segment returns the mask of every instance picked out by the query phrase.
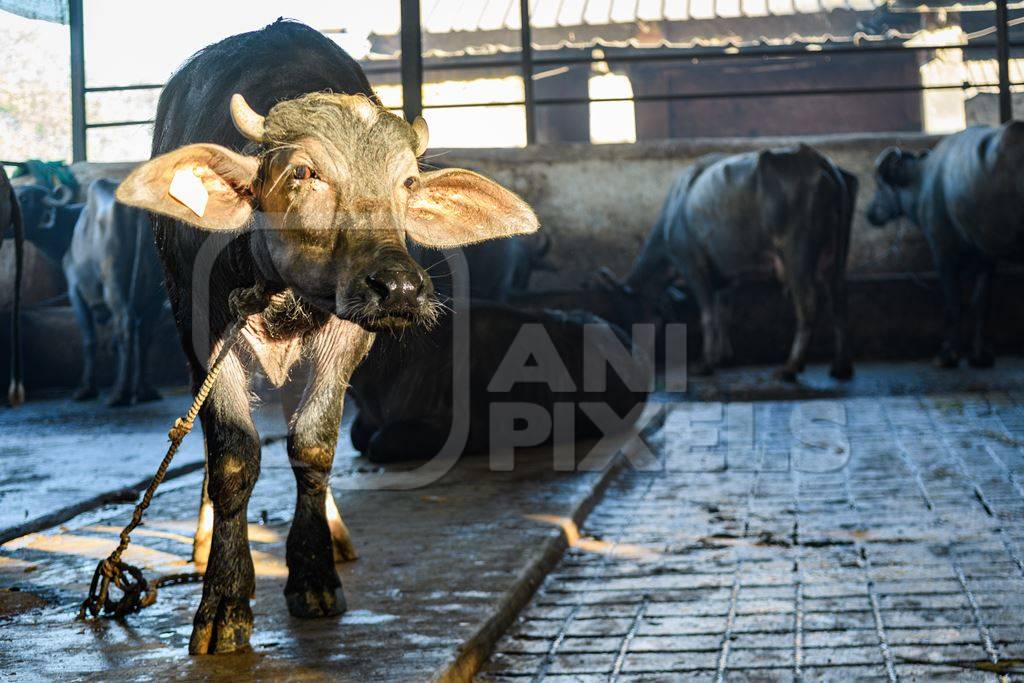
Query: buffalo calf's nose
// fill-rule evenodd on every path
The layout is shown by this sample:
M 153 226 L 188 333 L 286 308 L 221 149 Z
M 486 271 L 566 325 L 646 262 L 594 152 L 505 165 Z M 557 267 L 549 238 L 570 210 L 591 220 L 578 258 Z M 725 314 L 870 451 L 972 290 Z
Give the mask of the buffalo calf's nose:
M 379 297 L 381 305 L 392 306 L 412 306 L 417 303 L 417 299 L 422 291 L 424 282 L 421 274 L 415 271 L 397 270 L 388 270 L 374 272 L 366 278 L 367 286 Z

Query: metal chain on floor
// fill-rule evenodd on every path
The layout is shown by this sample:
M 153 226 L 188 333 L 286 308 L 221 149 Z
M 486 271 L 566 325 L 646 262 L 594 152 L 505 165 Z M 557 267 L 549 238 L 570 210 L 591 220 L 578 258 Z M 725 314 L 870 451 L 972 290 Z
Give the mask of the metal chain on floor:
M 108 557 L 99 563 L 94 573 L 87 598 L 81 604 L 78 615 L 80 621 L 104 616 L 120 619 L 151 605 L 156 601 L 158 589 L 163 586 L 201 582 L 204 576 L 199 573 L 185 573 L 166 575 L 151 583 L 146 580 L 140 568 L 124 562 L 121 558 L 131 541 L 130 534 L 139 526 L 181 443 L 191 430 L 202 406 L 208 396 L 225 361 L 245 325 L 248 315 L 261 312 L 266 306 L 266 296 L 261 286 L 257 285 L 251 288 L 235 290 L 229 297 L 229 306 L 237 318 L 223 338 L 221 347 L 185 416 L 177 419 L 168 434 L 171 444 L 141 500 L 135 507 L 131 521 L 121 532 L 119 545 Z M 122 598 L 115 600 L 110 596 L 111 583 L 122 592 Z

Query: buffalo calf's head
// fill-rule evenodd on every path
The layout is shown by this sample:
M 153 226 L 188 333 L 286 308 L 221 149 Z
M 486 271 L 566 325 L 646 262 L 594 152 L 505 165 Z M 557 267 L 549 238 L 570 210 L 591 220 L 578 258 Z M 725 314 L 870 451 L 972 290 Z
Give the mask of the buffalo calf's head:
M 867 219 L 872 225 L 881 226 L 904 215 L 908 215 L 913 205 L 913 189 L 919 174 L 921 163 L 926 153 L 916 154 L 892 147 L 881 153 L 875 163 L 875 172 L 876 192 L 867 210 Z
M 230 110 L 236 128 L 257 146 L 254 155 L 244 155 L 214 144 L 192 144 L 152 159 L 134 170 L 117 191 L 119 201 L 178 219 L 201 230 L 252 230 L 252 254 L 263 277 L 292 289 L 302 300 L 371 329 L 395 329 L 432 320 L 436 309 L 430 279 L 406 250 L 406 238 L 433 248 L 456 247 L 492 238 L 537 231 L 537 220 L 530 207 L 517 196 L 474 172 L 451 168 L 421 173 L 416 159 L 427 148 L 428 130 L 421 117 L 409 124 L 365 96 L 315 93 L 275 104 L 265 117 L 253 111 L 240 94 L 232 96 Z

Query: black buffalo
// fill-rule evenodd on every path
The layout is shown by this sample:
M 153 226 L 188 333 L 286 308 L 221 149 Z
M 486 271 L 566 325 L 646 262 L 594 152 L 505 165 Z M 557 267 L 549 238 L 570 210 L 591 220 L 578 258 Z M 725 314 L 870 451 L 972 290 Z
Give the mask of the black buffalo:
M 65 186 L 60 186 L 52 190 L 37 184 L 17 185 L 15 190 L 22 213 L 26 240 L 33 244 L 55 263 L 59 264 L 70 245 L 75 225 L 85 204 L 73 202 L 73 192 Z
M 1024 261 L 1024 122 L 1012 121 L 1000 127 L 976 126 L 945 138 L 930 152 L 913 153 L 895 148 L 886 149 L 876 161 L 876 193 L 868 212 L 868 220 L 877 227 L 904 215 L 922 230 L 933 254 L 944 298 L 945 339 L 935 360 L 942 367 L 957 367 L 961 356 L 960 329 L 962 320 L 960 276 L 967 273 L 973 281 L 974 332 L 968 361 L 972 366 L 987 367 L 994 363 L 994 354 L 985 342 L 985 327 L 991 304 L 991 285 L 998 260 Z
M 431 274 L 437 291 L 443 296 L 453 294 L 452 272 L 465 279 L 464 290 L 472 299 L 466 333 L 468 339 L 464 353 L 456 352 L 452 316 L 445 315 L 439 327 L 397 338 L 384 334 L 351 378 L 351 390 L 360 411 L 351 431 L 353 445 L 375 463 L 434 457 L 446 442 L 458 410 L 453 403 L 453 371 L 458 364 L 469 374 L 468 386 L 473 399 L 468 404 L 466 441 L 457 445 L 459 453 L 480 453 L 493 446 L 490 413 L 493 407 L 513 403 L 529 403 L 552 416 L 556 402 L 576 405 L 572 429 L 560 436 L 575 440 L 601 436 L 601 427 L 579 411 L 581 403 L 598 401 L 611 406 L 618 416 L 629 414 L 646 396 L 646 390 L 629 388 L 619 378 L 609 384 L 606 393 L 583 391 L 583 354 L 596 352 L 583 332 L 586 325 L 603 327 L 626 348 L 630 343 L 620 330 L 582 309 L 579 297 L 567 300 L 544 297 L 545 305 L 523 305 L 526 300 L 536 303 L 536 294 L 527 290 L 531 274 L 540 266 L 550 246 L 549 242 L 531 243 L 522 237 L 473 245 L 463 249 L 464 271 L 436 252 L 412 251 Z M 573 390 L 553 391 L 545 382 L 518 384 L 507 391 L 495 392 L 488 386 L 523 326 L 542 329 L 574 382 Z M 634 376 L 642 375 L 650 358 L 634 362 L 629 369 Z M 572 313 L 554 310 L 553 304 L 571 303 Z M 602 293 L 594 298 L 604 302 L 615 297 Z
M 792 295 L 798 325 L 788 360 L 780 372 L 781 379 L 792 381 L 802 372 L 822 290 L 831 306 L 836 349 L 830 374 L 843 380 L 852 376 L 853 368 L 847 337 L 845 272 L 853 210 L 858 184 L 856 178 L 813 149 L 802 144 L 794 148 L 774 149 L 728 156 L 713 154 L 700 158 L 683 172 L 671 191 L 624 285 L 648 299 L 662 292 L 678 274 L 700 307 L 703 338 L 703 361 L 694 372 L 709 371 L 732 356 L 728 332 L 729 286 L 745 277 L 761 278 L 773 271 Z
M 262 313 L 248 315 L 243 345 L 231 350 L 200 414 L 207 447 L 207 491 L 214 511 L 208 564 L 189 648 L 192 653 L 224 653 L 247 647 L 252 627 L 250 600 L 256 585 L 247 539 L 246 506 L 259 471 L 260 443 L 251 414 L 247 357 L 253 357 L 273 384 L 283 383 L 294 367 L 306 388 L 289 422 L 288 453 L 297 483 L 297 503 L 286 549 L 286 603 L 293 616 L 310 617 L 338 614 L 346 607 L 335 568 L 327 507 L 328 483 L 348 379 L 372 345 L 375 333 L 435 322 L 438 309 L 428 277 L 407 252 L 406 239 L 439 249 L 537 230 L 536 216 L 519 197 L 475 173 L 455 168 L 421 173 L 416 162 L 428 144 L 427 126 L 421 118 L 408 123 L 380 106 L 358 64 L 331 40 L 307 26 L 282 20 L 261 30 L 230 37 L 197 53 L 171 78 L 160 97 L 155 124 L 153 159 L 137 168 L 118 189 L 118 200 L 158 213 L 154 230 L 171 303 L 196 388 L 205 377 L 207 360 L 236 316 L 229 300 L 237 290 L 264 291 L 270 304 Z
M 24 400 L 24 391 L 22 371 L 21 322 L 21 293 L 23 273 L 24 225 L 19 203 L 5 170 L 0 165 L 0 246 L 9 225 L 13 227 L 15 256 L 14 304 L 11 321 L 11 345 L 10 382 L 8 392 L 8 400 L 11 406 L 20 405 Z
M 479 453 L 506 448 L 509 436 L 501 410 L 527 404 L 541 435 L 529 445 L 567 442 L 603 436 L 634 424 L 653 381 L 651 359 L 631 349 L 629 340 L 622 332 L 591 314 L 580 311 L 519 311 L 500 304 L 478 301 L 469 306 L 464 349 L 458 349 L 454 317 L 446 314 L 434 329 L 400 339 L 392 335 L 379 336 L 372 355 L 351 376 L 351 391 L 360 410 L 351 430 L 352 445 L 375 463 L 433 457 L 442 452 L 452 431 L 461 438 L 456 419 L 465 420 L 465 435 L 454 444 L 457 453 Z M 623 362 L 617 373 L 606 373 L 600 390 L 587 385 L 594 377 L 586 375 L 609 350 L 618 351 Z M 525 350 L 541 357 L 541 366 L 526 368 L 516 360 Z M 563 423 L 544 430 L 547 420 Z M 465 385 L 460 384 L 458 372 L 466 373 Z M 566 406 L 567 413 L 560 415 L 558 405 Z
M 153 242 L 149 216 L 145 211 L 117 202 L 115 198 L 116 182 L 99 178 L 88 188 L 86 205 L 77 222 L 71 245 L 64 257 L 63 264 L 70 300 L 83 336 L 83 377 L 73 396 L 76 401 L 93 398 L 98 394 L 95 375 L 96 323 L 106 319 L 110 320 L 117 349 L 117 373 L 107 405 L 116 406 L 160 399 L 159 393 L 147 381 L 145 360 L 166 296 L 161 283 L 162 273 Z

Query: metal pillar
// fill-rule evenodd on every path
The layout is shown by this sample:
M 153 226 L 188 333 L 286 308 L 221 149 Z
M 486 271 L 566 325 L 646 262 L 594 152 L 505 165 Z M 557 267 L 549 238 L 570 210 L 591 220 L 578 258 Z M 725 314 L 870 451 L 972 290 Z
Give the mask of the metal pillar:
M 1012 119 L 1013 115 L 1012 106 L 1012 96 L 1010 87 L 1009 60 L 1008 0 L 996 0 L 996 11 L 995 16 L 997 43 L 996 48 L 998 68 L 1000 121 L 1004 123 Z
M 401 74 L 404 119 L 411 122 L 422 113 L 423 91 L 422 93 L 423 75 L 422 42 L 420 16 L 420 0 L 401 0 Z
M 534 97 L 533 66 L 532 29 L 531 31 L 529 0 L 520 0 L 521 34 L 521 70 L 524 89 L 524 94 L 526 129 L 527 144 L 532 144 L 536 142 L 536 131 Z
M 84 29 L 83 0 L 69 0 L 70 55 L 72 133 L 72 161 L 84 161 L 87 157 L 85 91 Z

